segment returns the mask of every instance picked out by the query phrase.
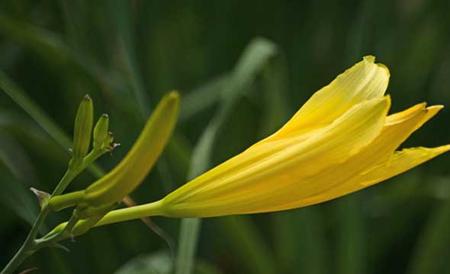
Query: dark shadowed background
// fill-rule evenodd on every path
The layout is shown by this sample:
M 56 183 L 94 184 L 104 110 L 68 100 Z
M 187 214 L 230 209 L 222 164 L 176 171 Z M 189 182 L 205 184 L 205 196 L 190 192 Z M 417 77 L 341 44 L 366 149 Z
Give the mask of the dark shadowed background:
M 212 152 L 199 161 L 212 166 L 241 151 L 254 142 L 272 132 L 290 117 L 310 95 L 367 54 L 371 54 L 391 69 L 391 80 L 388 91 L 393 101 L 392 112 L 423 101 L 450 106 L 450 4 L 449 0 L 283 1 L 86 1 L 63 1 L 1 0 L 0 5 L 0 200 L 0 265 L 4 265 L 23 240 L 39 207 L 28 187 L 51 191 L 65 170 L 76 108 L 84 94 L 89 93 L 94 100 L 96 114 L 109 113 L 114 134 L 121 147 L 98 161 L 107 170 L 120 160 L 139 132 L 146 118 L 163 94 L 176 88 L 182 93 L 182 111 L 175 135 L 156 167 L 132 197 L 139 203 L 156 200 L 185 182 L 192 167 L 192 156 L 206 127 L 216 130 Z M 405 174 L 360 192 L 316 206 L 286 212 L 204 220 L 199 239 L 195 273 L 306 274 L 334 273 L 347 274 L 373 273 L 417 274 L 450 273 L 450 157 L 444 155 Z M 81 237 L 64 244 L 71 250 L 46 249 L 31 257 L 22 268 L 38 266 L 36 273 L 170 273 L 171 257 L 166 243 L 139 220 L 96 229 Z M 405 146 L 436 146 L 450 142 L 450 110 L 444 109 L 440 114 L 409 139 Z M 163 228 L 177 245 L 180 220 L 153 218 L 154 222 Z M 70 186 L 70 190 L 81 189 L 96 178 L 86 171 Z M 47 229 L 68 217 L 69 211 L 49 218 Z

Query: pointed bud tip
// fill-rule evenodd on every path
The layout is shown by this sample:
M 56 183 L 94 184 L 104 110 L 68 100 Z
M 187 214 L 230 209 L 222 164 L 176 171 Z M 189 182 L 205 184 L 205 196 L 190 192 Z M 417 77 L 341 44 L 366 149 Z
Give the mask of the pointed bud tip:
M 87 95 L 84 95 L 83 100 L 86 101 L 92 101 L 91 96 L 90 98 L 89 94 L 85 94 Z
M 180 96 L 179 92 L 174 90 L 165 95 L 162 100 L 166 106 L 168 111 L 169 109 L 176 110 L 174 111 L 170 111 L 177 114 L 178 110 L 180 103 Z
M 175 90 L 170 92 L 169 93 L 167 96 L 168 99 L 173 100 L 179 100 L 180 96 L 179 92 Z
M 109 115 L 105 113 L 104 112 L 101 116 L 101 118 L 108 119 L 109 117 Z

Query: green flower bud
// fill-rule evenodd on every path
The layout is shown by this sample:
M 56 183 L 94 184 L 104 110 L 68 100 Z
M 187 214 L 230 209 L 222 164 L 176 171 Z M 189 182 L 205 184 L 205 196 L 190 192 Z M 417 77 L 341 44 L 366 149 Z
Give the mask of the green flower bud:
M 103 177 L 91 185 L 84 191 L 83 204 L 94 207 L 115 203 L 120 201 L 137 187 L 142 181 L 148 173 L 162 152 L 170 137 L 176 122 L 178 116 L 179 102 L 179 96 L 177 92 L 171 92 L 162 99 L 152 114 L 138 138 L 126 156 L 116 167 Z
M 108 130 L 109 130 L 109 117 L 107 114 L 103 114 L 99 119 L 94 128 L 93 135 L 93 147 L 94 149 L 103 150 L 109 150 L 111 146 L 112 141 L 111 134 Z
M 74 129 L 73 142 L 73 146 L 72 150 L 74 159 L 81 159 L 88 153 L 91 137 L 92 128 L 93 124 L 93 103 L 89 95 L 85 95 L 82 101 L 79 106 L 75 120 Z

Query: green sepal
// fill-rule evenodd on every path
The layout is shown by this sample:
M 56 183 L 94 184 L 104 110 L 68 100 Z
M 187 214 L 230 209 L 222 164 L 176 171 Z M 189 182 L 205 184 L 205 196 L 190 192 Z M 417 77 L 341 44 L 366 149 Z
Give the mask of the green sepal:
M 33 193 L 37 198 L 41 209 L 45 207 L 47 205 L 49 198 L 50 200 L 51 195 L 48 193 L 37 189 L 33 187 L 30 187 L 30 191 L 34 192 Z

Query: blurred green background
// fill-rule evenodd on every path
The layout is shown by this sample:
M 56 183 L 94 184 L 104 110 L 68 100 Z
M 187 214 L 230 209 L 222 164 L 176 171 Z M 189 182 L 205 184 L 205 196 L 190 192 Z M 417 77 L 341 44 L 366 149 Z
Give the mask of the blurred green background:
M 98 162 L 106 171 L 120 160 L 137 135 L 146 118 L 163 94 L 172 89 L 179 89 L 183 97 L 181 115 L 175 135 L 156 167 L 132 197 L 139 203 L 155 200 L 182 184 L 190 177 L 234 155 L 273 131 L 289 118 L 310 95 L 367 54 L 372 54 L 391 69 L 391 80 L 388 90 L 393 100 L 393 112 L 422 101 L 450 106 L 450 4 L 449 0 L 283 1 L 88 1 L 84 0 L 62 1 L 2 0 L 0 4 L 0 227 L 0 265 L 4 265 L 23 240 L 37 211 L 37 203 L 28 187 L 51 191 L 64 171 L 68 160 L 73 121 L 78 104 L 84 94 L 89 93 L 94 100 L 97 117 L 103 112 L 110 113 L 113 133 L 122 146 Z M 398 273 L 419 274 L 450 273 L 450 190 L 449 155 L 444 155 L 405 174 L 360 192 L 316 206 L 280 213 L 205 219 L 200 230 L 194 273 L 268 273 L 321 274 Z M 180 239 L 180 219 L 153 218 L 171 239 L 163 240 L 138 220 L 96 229 L 72 241 L 64 242 L 71 252 L 56 249 L 45 249 L 30 258 L 22 268 L 37 266 L 35 273 L 170 273 Z M 408 140 L 405 146 L 434 146 L 448 143 L 450 139 L 450 110 L 444 109 L 439 115 Z M 86 171 L 69 189 L 81 189 L 96 178 Z M 69 211 L 49 218 L 47 229 L 68 217 Z

